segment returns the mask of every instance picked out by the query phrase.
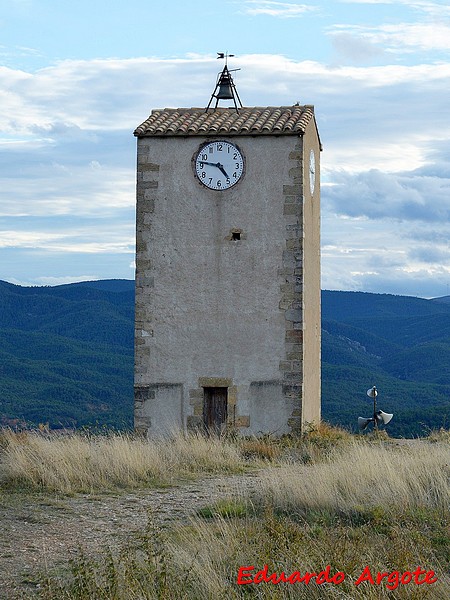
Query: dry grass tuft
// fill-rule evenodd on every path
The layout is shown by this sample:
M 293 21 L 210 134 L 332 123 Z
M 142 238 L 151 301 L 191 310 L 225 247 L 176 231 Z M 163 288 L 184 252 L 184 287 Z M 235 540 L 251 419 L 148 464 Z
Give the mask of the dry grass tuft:
M 322 445 L 349 443 L 354 439 L 354 436 L 346 430 L 338 426 L 331 425 L 322 420 L 318 425 L 312 425 L 305 434 L 303 439 L 311 443 L 315 443 Z
M 282 445 L 279 440 L 267 436 L 259 438 L 255 437 L 238 440 L 239 447 L 242 453 L 245 458 L 267 461 L 272 461 L 279 457 L 282 453 Z
M 282 461 L 287 449 L 295 449 L 297 458 L 301 454 L 303 462 L 314 462 L 321 459 L 337 444 L 346 443 L 350 434 L 334 427 L 320 425 L 317 429 L 311 430 L 303 439 L 291 438 L 277 439 L 267 436 L 260 438 L 234 439 L 175 434 L 171 438 L 151 441 L 128 434 L 93 435 L 78 433 L 59 435 L 37 432 L 16 433 L 6 430 L 0 431 L 0 484 L 4 487 L 15 487 L 68 494 L 80 492 L 94 492 L 114 488 L 132 488 L 142 486 L 171 484 L 176 479 L 207 473 L 234 473 L 242 471 L 249 461 L 255 465 L 262 461 Z
M 242 470 L 243 462 L 236 447 L 217 439 L 198 436 L 176 436 L 170 440 L 150 442 L 144 439 L 122 434 L 106 436 L 85 436 L 78 434 L 56 437 L 44 436 L 36 433 L 18 434 L 4 431 L 0 447 L 0 482 L 7 487 L 18 487 L 69 494 L 79 492 L 92 492 L 115 488 L 131 488 L 141 486 L 170 484 L 176 478 L 189 476 L 196 473 L 235 472 Z
M 253 460 L 261 460 L 266 462 L 283 461 L 290 458 L 306 463 L 313 463 L 323 460 L 332 450 L 354 443 L 355 437 L 344 429 L 322 422 L 318 425 L 311 426 L 303 436 L 284 435 L 279 438 L 268 435 L 259 437 L 237 438 L 236 442 L 245 458 Z
M 427 439 L 431 442 L 445 442 L 450 443 L 450 430 L 442 428 L 438 430 L 432 430 L 427 437 Z
M 304 515 L 308 510 L 323 510 L 350 513 L 361 507 L 372 507 L 379 506 L 409 509 L 420 506 L 440 509 L 448 508 L 450 501 L 450 479 L 449 450 L 447 444 L 418 444 L 393 448 L 377 444 L 358 444 L 334 451 L 324 463 L 311 466 L 291 465 L 276 469 L 268 469 L 263 476 L 259 502 L 264 503 L 268 502 L 279 509 Z

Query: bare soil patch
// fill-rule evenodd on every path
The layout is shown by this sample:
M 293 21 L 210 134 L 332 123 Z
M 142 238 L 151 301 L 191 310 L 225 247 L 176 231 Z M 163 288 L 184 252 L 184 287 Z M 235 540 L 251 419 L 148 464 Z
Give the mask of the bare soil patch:
M 33 597 L 39 588 L 42 573 L 67 568 L 70 559 L 75 557 L 80 547 L 90 556 L 100 553 L 107 545 L 113 549 L 123 544 L 132 536 L 145 530 L 150 512 L 154 522 L 164 528 L 177 521 L 184 522 L 200 508 L 213 503 L 220 499 L 236 495 L 257 485 L 258 473 L 241 475 L 216 476 L 183 483 L 170 488 L 132 491 L 108 495 L 101 494 L 67 497 L 44 494 L 27 494 L 13 493 L 0 496 L 0 599 L 10 600 Z

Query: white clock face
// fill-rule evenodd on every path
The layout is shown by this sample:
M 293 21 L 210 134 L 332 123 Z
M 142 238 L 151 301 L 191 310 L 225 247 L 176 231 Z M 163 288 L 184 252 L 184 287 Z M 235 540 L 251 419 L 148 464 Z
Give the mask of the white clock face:
M 310 155 L 309 174 L 310 187 L 311 195 L 315 194 L 314 193 L 315 183 L 315 173 L 316 169 L 315 158 L 314 150 L 311 149 Z
M 243 175 L 244 167 L 244 159 L 242 154 L 236 146 L 228 141 L 211 141 L 202 147 L 195 158 L 195 168 L 196 174 L 200 182 L 207 187 L 214 190 L 224 190 L 229 188 L 236 184 Z

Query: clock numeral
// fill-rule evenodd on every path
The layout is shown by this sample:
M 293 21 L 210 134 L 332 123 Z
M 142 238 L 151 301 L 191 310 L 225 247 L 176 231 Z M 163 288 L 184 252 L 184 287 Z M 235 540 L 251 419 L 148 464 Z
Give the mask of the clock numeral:
M 197 168 L 202 169 L 203 169 L 204 165 L 203 163 L 199 163 L 199 167 Z
M 207 154 L 202 154 L 202 160 L 206 161 L 208 158 Z
M 217 144 L 217 151 L 220 151 L 220 153 L 223 149 L 223 145 L 221 144 Z
M 209 178 L 209 183 L 211 186 L 212 180 L 212 178 Z
M 237 178 L 237 174 L 235 171 L 233 174 L 233 178 L 237 179 L 235 178 Z
M 226 183 L 228 186 L 231 182 L 230 183 L 230 178 L 228 178 L 226 179 Z
M 201 175 L 201 176 L 203 179 L 206 178 L 206 172 L 203 171 Z
M 238 169 L 240 168 L 240 163 L 236 163 L 236 164 L 235 168 Z
M 222 184 L 221 180 L 217 180 L 217 187 L 220 188 Z
M 236 154 L 238 153 L 234 153 L 233 158 L 233 160 L 236 160 L 238 155 Z

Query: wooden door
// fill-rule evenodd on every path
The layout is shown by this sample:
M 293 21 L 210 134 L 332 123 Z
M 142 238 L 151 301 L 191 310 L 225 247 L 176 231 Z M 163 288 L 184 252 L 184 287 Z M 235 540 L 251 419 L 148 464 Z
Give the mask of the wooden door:
M 204 410 L 203 412 L 205 428 L 208 433 L 215 434 L 220 434 L 225 429 L 227 417 L 227 387 L 206 387 L 204 390 Z

